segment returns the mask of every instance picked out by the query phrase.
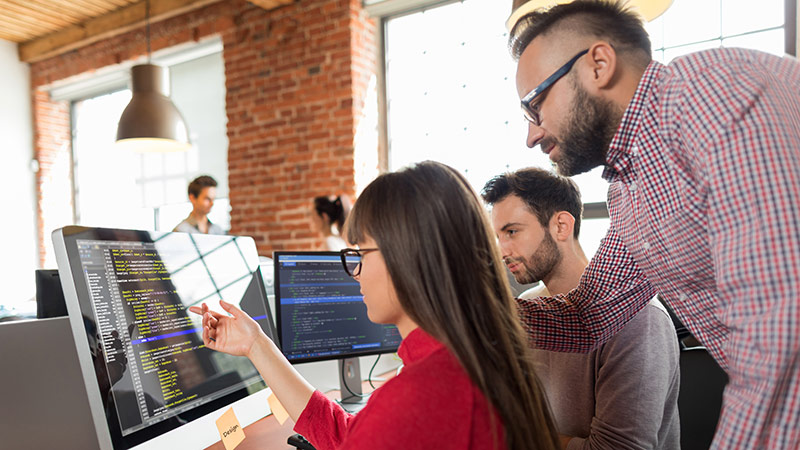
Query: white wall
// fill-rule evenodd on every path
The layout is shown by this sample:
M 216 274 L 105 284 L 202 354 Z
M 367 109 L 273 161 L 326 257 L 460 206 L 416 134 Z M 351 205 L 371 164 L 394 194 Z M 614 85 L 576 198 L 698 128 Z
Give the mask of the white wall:
M 0 201 L 0 305 L 35 311 L 35 304 L 29 301 L 34 295 L 34 270 L 37 266 L 37 252 L 35 181 L 30 165 L 33 155 L 33 135 L 29 67 L 18 60 L 17 44 L 0 40 L 0 143 L 0 181 L 2 185 L 2 195 Z

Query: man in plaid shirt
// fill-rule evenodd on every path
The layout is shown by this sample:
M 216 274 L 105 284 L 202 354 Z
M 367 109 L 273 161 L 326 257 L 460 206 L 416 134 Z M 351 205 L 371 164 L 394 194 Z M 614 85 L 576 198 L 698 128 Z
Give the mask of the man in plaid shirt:
M 565 295 L 519 301 L 522 317 L 538 347 L 550 350 L 587 351 L 610 338 L 659 292 L 730 376 L 713 448 L 800 448 L 800 170 L 800 62 L 742 49 L 710 50 L 679 58 L 667 66 L 651 60 L 650 41 L 637 16 L 612 1 L 579 0 L 522 17 L 512 31 L 509 44 L 518 61 L 517 84 L 528 126 L 527 146 L 540 145 L 562 174 L 571 176 L 604 164 L 603 177 L 610 182 L 608 201 L 612 226 L 576 289 Z

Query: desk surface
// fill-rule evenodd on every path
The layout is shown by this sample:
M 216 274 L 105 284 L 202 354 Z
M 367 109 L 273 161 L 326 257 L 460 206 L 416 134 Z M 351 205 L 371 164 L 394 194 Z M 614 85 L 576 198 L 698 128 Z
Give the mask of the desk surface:
M 295 450 L 297 449 L 287 443 L 287 438 L 293 434 L 294 421 L 289 417 L 283 425 L 280 425 L 274 415 L 271 414 L 244 428 L 245 438 L 235 450 Z M 376 381 L 373 378 L 373 384 L 378 387 L 394 376 L 396 372 L 393 370 L 377 377 L 383 381 Z M 225 450 L 225 447 L 220 440 L 205 450 Z M 333 399 L 339 398 L 341 391 L 335 390 L 325 393 L 326 397 Z M 371 392 L 372 389 L 368 382 L 362 382 L 362 392 Z

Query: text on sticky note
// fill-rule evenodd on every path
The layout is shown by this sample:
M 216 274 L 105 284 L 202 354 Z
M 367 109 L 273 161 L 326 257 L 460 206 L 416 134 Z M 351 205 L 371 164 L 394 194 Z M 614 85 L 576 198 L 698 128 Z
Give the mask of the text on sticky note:
M 215 421 L 218 428 L 221 438 L 226 450 L 232 450 L 245 439 L 244 432 L 236 417 L 232 408 L 230 408 L 221 416 Z

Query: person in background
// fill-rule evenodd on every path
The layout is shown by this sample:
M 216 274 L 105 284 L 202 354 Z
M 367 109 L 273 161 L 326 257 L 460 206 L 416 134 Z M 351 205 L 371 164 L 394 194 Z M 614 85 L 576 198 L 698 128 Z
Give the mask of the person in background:
M 345 221 L 350 209 L 350 203 L 346 196 L 331 197 L 323 196 L 314 197 L 314 205 L 311 215 L 312 221 L 314 228 L 322 233 L 325 239 L 327 249 L 331 251 L 338 251 L 348 246 L 341 235 Z
M 610 182 L 608 194 L 609 231 L 576 288 L 565 294 L 519 301 L 520 313 L 539 348 L 562 351 L 588 351 L 612 337 L 659 293 L 730 377 L 712 448 L 749 449 L 777 449 L 800 448 L 800 229 L 800 67 L 798 60 L 737 48 L 712 49 L 681 56 L 666 65 L 653 61 L 650 41 L 638 15 L 627 10 L 623 2 L 578 0 L 524 15 L 513 28 L 508 41 L 517 62 L 516 86 L 528 124 L 527 146 L 539 146 L 557 166 L 560 174 L 572 176 L 604 165 L 603 177 Z
M 296 423 L 294 429 L 319 450 L 344 449 L 462 450 L 507 449 L 557 449 L 557 438 L 544 393 L 535 374 L 527 338 L 519 320 L 495 238 L 481 202 L 462 174 L 440 163 L 425 162 L 394 173 L 382 174 L 366 188 L 356 203 L 346 226 L 348 240 L 360 248 L 342 250 L 343 269 L 359 282 L 370 321 L 395 325 L 403 339 L 398 352 L 404 363 L 403 371 L 376 390 L 358 415 L 350 415 L 304 380 L 252 318 L 231 304 L 220 302 L 228 315 L 210 312 L 205 304 L 190 311 L 203 314 L 203 340 L 206 347 L 249 358 Z
M 213 223 L 208 219 L 208 215 L 213 207 L 216 196 L 217 181 L 209 175 L 203 175 L 194 179 L 188 186 L 188 196 L 192 206 L 192 211 L 189 216 L 176 226 L 173 231 L 192 233 L 214 234 L 221 235 L 226 234 L 224 230 L 219 226 Z
M 665 308 L 655 298 L 612 338 L 589 353 L 568 353 L 534 350 L 534 362 L 548 398 L 564 449 L 680 449 L 680 430 L 677 404 L 680 376 L 678 367 L 679 349 L 674 326 Z M 544 283 L 521 294 L 519 298 L 532 298 L 567 293 L 578 285 L 588 261 L 578 241 L 581 222 L 582 202 L 577 185 L 571 180 L 537 168 L 528 168 L 498 176 L 486 183 L 482 193 L 485 202 L 492 207 L 491 218 L 504 261 L 519 284 Z

